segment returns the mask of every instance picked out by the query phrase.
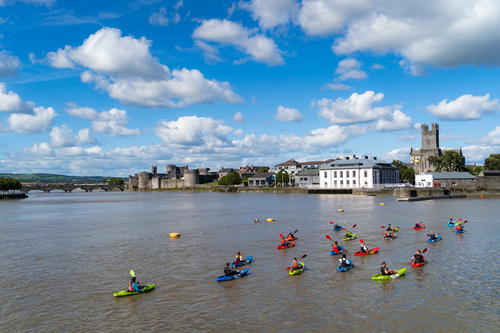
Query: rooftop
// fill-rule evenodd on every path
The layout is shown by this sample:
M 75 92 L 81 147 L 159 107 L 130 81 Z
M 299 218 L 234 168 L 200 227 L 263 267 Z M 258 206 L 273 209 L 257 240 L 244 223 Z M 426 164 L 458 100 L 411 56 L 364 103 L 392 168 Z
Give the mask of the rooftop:
M 303 169 L 297 173 L 297 176 L 318 176 L 319 174 L 319 169 Z
M 434 180 L 445 179 L 475 179 L 477 178 L 468 172 L 425 172 L 422 174 L 427 175 L 432 175 Z
M 273 176 L 273 174 L 271 173 L 255 173 L 255 174 L 248 178 L 249 179 L 254 179 L 258 178 L 260 179 L 265 178 L 269 178 Z
M 361 167 L 367 168 L 381 166 L 391 166 L 397 168 L 390 163 L 385 161 L 370 159 L 350 159 L 348 160 L 336 160 L 328 163 L 320 167 L 320 169 L 344 168 L 363 168 Z

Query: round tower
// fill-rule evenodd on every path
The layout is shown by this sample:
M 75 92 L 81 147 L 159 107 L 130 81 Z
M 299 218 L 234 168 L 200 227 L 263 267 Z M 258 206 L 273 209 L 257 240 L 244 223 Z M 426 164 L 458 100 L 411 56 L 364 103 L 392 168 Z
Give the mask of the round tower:
M 147 190 L 151 188 L 150 179 L 152 178 L 152 174 L 151 174 L 147 172 L 140 172 L 138 176 L 138 189 L 141 191 Z
M 187 187 L 193 187 L 198 184 L 199 184 L 199 171 L 197 170 L 185 170 L 184 173 L 184 186 Z

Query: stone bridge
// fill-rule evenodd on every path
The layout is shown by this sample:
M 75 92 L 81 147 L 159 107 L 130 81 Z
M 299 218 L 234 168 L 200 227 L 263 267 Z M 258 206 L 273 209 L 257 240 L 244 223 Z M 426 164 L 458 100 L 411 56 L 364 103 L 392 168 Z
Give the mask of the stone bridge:
M 97 184 L 86 184 L 64 183 L 54 183 L 52 184 L 38 183 L 36 184 L 23 184 L 21 190 L 26 193 L 36 190 L 42 191 L 48 193 L 54 190 L 61 190 L 65 192 L 71 192 L 74 190 L 82 190 L 86 192 L 91 192 L 95 190 L 107 191 L 124 191 L 127 185 L 119 185 Z

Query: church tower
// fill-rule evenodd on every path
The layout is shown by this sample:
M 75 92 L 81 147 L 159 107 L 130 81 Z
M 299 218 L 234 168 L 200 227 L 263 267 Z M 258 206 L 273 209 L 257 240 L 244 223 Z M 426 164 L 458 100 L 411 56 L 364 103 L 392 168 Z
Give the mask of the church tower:
M 421 124 L 421 149 L 412 149 L 410 153 L 410 164 L 417 174 L 425 172 L 429 172 L 435 171 L 435 167 L 430 163 L 428 159 L 433 156 L 441 156 L 442 152 L 439 146 L 439 126 L 437 123 L 433 123 L 430 130 L 428 124 Z
M 436 123 L 431 124 L 432 128 L 430 131 L 428 125 L 424 124 L 421 125 L 421 131 L 422 149 L 425 150 L 430 150 L 439 149 L 439 125 Z

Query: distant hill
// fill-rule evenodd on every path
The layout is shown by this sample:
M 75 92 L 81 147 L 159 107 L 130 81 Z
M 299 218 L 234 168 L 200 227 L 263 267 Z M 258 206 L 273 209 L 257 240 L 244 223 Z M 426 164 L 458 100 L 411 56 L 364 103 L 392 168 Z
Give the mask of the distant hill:
M 115 178 L 121 178 L 119 177 L 113 177 L 91 176 L 70 176 L 64 175 L 43 173 L 25 174 L 20 174 L 0 173 L 0 177 L 7 177 L 12 178 L 18 180 L 23 183 L 94 183 L 105 182 L 110 179 Z M 128 179 L 123 178 L 124 180 Z

